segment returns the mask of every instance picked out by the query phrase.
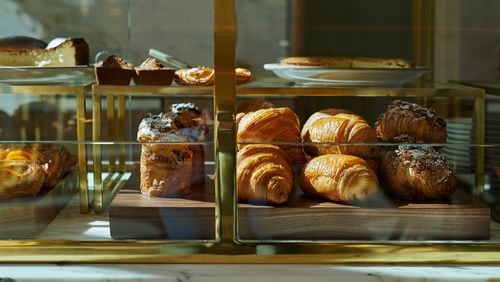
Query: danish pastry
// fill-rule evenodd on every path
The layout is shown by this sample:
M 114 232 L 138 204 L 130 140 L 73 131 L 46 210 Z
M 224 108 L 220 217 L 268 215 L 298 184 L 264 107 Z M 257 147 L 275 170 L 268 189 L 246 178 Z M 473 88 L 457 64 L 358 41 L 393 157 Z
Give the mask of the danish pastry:
M 7 199 L 25 197 L 33 197 L 37 195 L 41 189 L 46 175 L 42 167 L 37 164 L 36 163 L 24 160 L 0 160 L 0 199 Z
M 444 156 L 430 146 L 422 147 L 413 147 L 405 145 L 400 145 L 397 149 L 389 150 L 382 156 L 381 161 L 380 168 L 384 183 L 385 188 L 392 194 L 402 199 L 409 200 L 436 199 L 444 198 L 454 193 L 457 188 L 457 179 L 453 172 L 453 167 Z
M 433 109 L 424 107 L 413 103 L 396 100 L 389 105 L 384 113 L 380 116 L 375 124 L 377 137 L 382 141 L 393 142 L 413 142 L 436 143 L 445 143 L 447 139 L 446 123 L 442 118 L 438 117 L 436 113 Z
M 283 150 L 276 146 L 264 144 L 253 144 L 244 147 L 237 154 L 237 177 L 238 199 L 243 201 L 276 204 L 281 204 L 287 202 L 291 195 L 293 188 L 293 173 L 291 161 Z
M 379 190 L 379 183 L 376 174 L 363 159 L 355 156 L 339 154 L 329 154 L 316 157 L 310 160 L 304 167 L 300 176 L 300 186 L 303 192 L 307 195 L 341 203 L 349 203 L 366 200 Z
M 199 66 L 197 67 L 180 69 L 175 72 L 175 82 L 180 85 L 195 86 L 210 86 L 214 84 L 215 73 L 213 68 L 205 66 Z M 235 68 L 235 74 L 236 84 L 242 84 L 247 83 L 253 80 L 253 76 L 249 69 L 242 68 Z

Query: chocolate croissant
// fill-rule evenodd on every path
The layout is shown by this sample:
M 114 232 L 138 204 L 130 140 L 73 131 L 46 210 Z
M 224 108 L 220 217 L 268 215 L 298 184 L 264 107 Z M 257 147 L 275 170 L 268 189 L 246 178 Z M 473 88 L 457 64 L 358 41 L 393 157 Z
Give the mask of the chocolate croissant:
M 363 158 L 372 158 L 375 150 L 374 145 L 367 145 L 361 143 L 376 143 L 377 139 L 374 129 L 361 117 L 354 114 L 347 114 L 341 113 L 334 116 L 330 116 L 319 119 L 312 123 L 309 128 L 305 133 L 302 140 L 307 143 L 360 143 L 358 144 L 313 144 L 305 145 L 305 150 L 307 154 L 314 156 L 328 154 L 341 154 L 354 155 Z
M 300 176 L 300 187 L 305 194 L 311 196 L 342 203 L 348 203 L 366 200 L 379 189 L 379 183 L 376 174 L 363 159 L 355 156 L 339 154 L 328 154 L 319 156 L 312 159 L 304 166 Z
M 24 160 L 0 160 L 0 199 L 7 199 L 23 197 L 32 197 L 36 196 L 42 187 L 46 175 L 42 167 L 36 163 Z
M 246 146 L 237 153 L 237 177 L 238 199 L 242 201 L 276 204 L 281 204 L 287 202 L 291 195 L 293 188 L 293 173 L 291 161 L 287 155 L 283 150 L 276 146 L 264 144 L 253 144 Z
M 239 114 L 237 118 L 238 122 L 237 141 L 244 143 L 263 143 L 268 142 L 297 143 L 301 142 L 298 116 L 290 109 L 285 106 L 280 108 L 275 108 L 263 109 L 248 113 L 243 115 Z M 288 154 L 294 164 L 305 162 L 305 157 L 303 152 L 302 145 L 296 144 L 276 144 Z M 239 148 L 245 147 L 245 144 L 240 144 Z
M 396 100 L 389 105 L 384 113 L 380 116 L 375 124 L 377 137 L 382 141 L 393 142 L 413 142 L 436 143 L 445 143 L 447 139 L 446 123 L 442 118 L 438 117 L 436 113 L 433 109 L 424 107 L 413 103 Z
M 380 170 L 384 181 L 384 185 L 388 192 L 402 199 L 409 200 L 438 199 L 444 198 L 451 195 L 457 188 L 457 180 L 454 174 L 452 164 L 447 160 L 445 156 L 429 146 L 423 147 L 414 147 L 401 145 L 396 149 L 387 151 L 381 158 Z

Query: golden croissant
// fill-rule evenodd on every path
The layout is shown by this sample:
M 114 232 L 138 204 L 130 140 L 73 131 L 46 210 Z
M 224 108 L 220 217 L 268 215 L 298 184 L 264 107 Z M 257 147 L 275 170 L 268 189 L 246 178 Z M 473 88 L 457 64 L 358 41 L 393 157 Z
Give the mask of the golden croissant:
M 314 156 L 328 154 L 342 154 L 353 155 L 365 158 L 369 158 L 373 157 L 375 146 L 361 143 L 377 143 L 377 138 L 373 129 L 364 119 L 357 115 L 353 114 L 342 114 L 321 118 L 312 123 L 308 130 L 303 137 L 303 141 L 307 143 L 360 143 L 358 144 L 313 144 L 305 145 L 305 150 L 307 154 Z
M 379 139 L 383 141 L 394 142 L 413 142 L 436 143 L 445 143 L 447 139 L 446 123 L 442 118 L 438 117 L 436 113 L 433 109 L 420 106 L 414 103 L 405 102 L 399 100 L 395 100 L 388 106 L 386 110 L 378 119 L 376 123 L 376 133 Z
M 300 187 L 305 194 L 311 196 L 342 203 L 348 203 L 365 200 L 378 191 L 379 187 L 379 183 L 376 174 L 363 159 L 355 156 L 339 154 L 328 154 L 315 157 L 306 164 L 303 169 L 300 176 Z
M 237 113 L 245 113 L 252 112 L 257 110 L 271 108 L 275 107 L 274 105 L 263 98 L 256 98 L 244 101 L 238 105 L 237 109 Z
M 309 129 L 313 123 L 319 119 L 327 117 L 334 116 L 341 113 L 352 113 L 349 111 L 344 109 L 336 108 L 330 108 L 322 110 L 321 110 L 312 114 L 306 121 L 303 126 L 301 132 L 301 136 L 303 139 L 305 135 L 308 134 Z
M 264 203 L 277 204 L 281 204 L 287 202 L 292 194 L 293 186 L 293 173 L 291 161 L 285 152 L 277 146 L 262 144 L 253 144 L 246 146 L 237 153 L 237 177 L 238 199 L 243 201 Z
M 449 196 L 457 189 L 457 180 L 454 174 L 452 164 L 441 154 L 431 147 L 413 147 L 400 145 L 396 150 L 389 150 L 382 156 L 380 167 L 381 175 L 384 180 L 384 185 L 388 192 L 395 195 L 400 198 L 408 200 L 439 199 Z
M 281 142 L 281 144 L 275 144 L 286 152 L 291 159 L 293 163 L 301 163 L 305 162 L 305 158 L 302 147 L 299 128 L 300 126 L 298 116 L 290 109 L 285 106 L 280 108 L 275 108 L 263 109 L 248 113 L 243 115 L 239 114 L 237 118 L 238 122 L 237 141 L 243 143 L 250 143 Z M 240 144 L 238 148 L 242 148 L 246 144 Z M 284 143 L 292 143 L 290 144 L 282 144 Z

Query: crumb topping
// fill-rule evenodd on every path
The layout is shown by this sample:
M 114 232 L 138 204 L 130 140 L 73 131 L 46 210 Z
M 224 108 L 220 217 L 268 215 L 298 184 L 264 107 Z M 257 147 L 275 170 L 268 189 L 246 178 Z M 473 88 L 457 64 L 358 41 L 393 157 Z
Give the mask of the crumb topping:
M 453 165 L 449 162 L 445 156 L 437 151 L 431 146 L 419 147 L 410 146 L 404 145 L 400 145 L 395 152 L 399 159 L 403 160 L 403 164 L 407 167 L 415 170 L 418 172 L 422 172 L 426 170 L 435 171 L 440 171 L 444 172 L 444 175 L 449 176 L 453 174 Z

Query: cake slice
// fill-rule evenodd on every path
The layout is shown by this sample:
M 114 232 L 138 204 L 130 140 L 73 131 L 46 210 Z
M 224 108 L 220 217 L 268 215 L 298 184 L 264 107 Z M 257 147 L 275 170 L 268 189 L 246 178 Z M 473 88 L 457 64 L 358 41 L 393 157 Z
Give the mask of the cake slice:
M 20 49 L 10 48 L 7 46 L 0 48 L 0 65 L 7 66 L 35 66 L 42 67 L 88 65 L 89 63 L 89 44 L 82 38 L 71 38 L 54 47 L 42 49 L 44 48 Z

